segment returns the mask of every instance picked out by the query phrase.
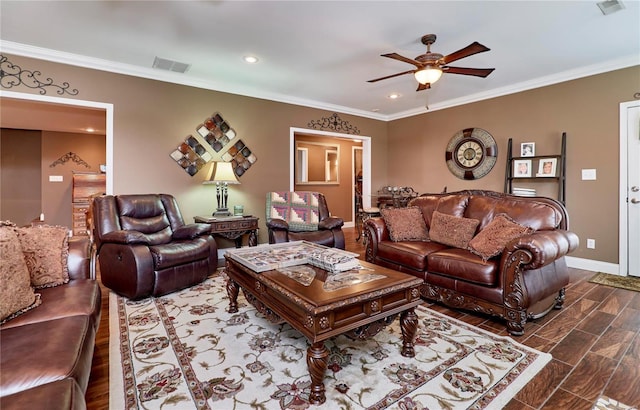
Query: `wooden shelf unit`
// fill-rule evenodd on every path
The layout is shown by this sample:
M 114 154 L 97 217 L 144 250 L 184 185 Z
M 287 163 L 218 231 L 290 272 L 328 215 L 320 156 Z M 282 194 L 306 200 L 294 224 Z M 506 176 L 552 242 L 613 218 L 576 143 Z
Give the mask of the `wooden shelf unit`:
M 524 182 L 549 183 L 557 183 L 558 187 L 557 199 L 565 206 L 566 178 L 566 132 L 563 132 L 561 138 L 561 150 L 560 154 L 528 156 L 524 157 L 520 156 L 513 156 L 512 138 L 509 138 L 507 151 L 508 155 L 506 166 L 504 189 L 504 193 L 513 194 L 513 179 Z M 514 160 L 531 160 L 532 164 L 536 164 L 542 159 L 547 159 L 550 158 L 557 158 L 556 171 L 555 177 L 539 177 L 535 176 L 529 177 L 514 177 Z M 532 171 L 537 167 L 532 166 Z
M 73 235 L 88 236 L 87 214 L 89 209 L 92 196 L 104 194 L 106 190 L 106 174 L 102 173 L 86 173 L 74 172 L 72 181 L 72 225 Z

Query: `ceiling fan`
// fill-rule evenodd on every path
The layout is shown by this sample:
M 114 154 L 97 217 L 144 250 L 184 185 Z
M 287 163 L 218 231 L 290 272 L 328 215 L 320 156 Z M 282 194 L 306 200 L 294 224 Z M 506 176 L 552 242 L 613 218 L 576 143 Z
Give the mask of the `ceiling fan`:
M 396 53 L 382 54 L 381 56 L 405 62 L 414 65 L 416 69 L 406 71 L 367 81 L 371 83 L 410 73 L 414 75 L 419 84 L 416 91 L 427 89 L 441 77 L 442 73 L 468 75 L 482 77 L 487 77 L 490 73 L 494 71 L 494 68 L 481 69 L 477 68 L 469 68 L 448 66 L 449 63 L 478 53 L 489 51 L 490 49 L 479 43 L 475 42 L 455 52 L 445 56 L 430 51 L 430 46 L 435 42 L 437 38 L 435 34 L 428 34 L 421 37 L 421 42 L 427 46 L 427 52 L 412 59 L 400 55 Z

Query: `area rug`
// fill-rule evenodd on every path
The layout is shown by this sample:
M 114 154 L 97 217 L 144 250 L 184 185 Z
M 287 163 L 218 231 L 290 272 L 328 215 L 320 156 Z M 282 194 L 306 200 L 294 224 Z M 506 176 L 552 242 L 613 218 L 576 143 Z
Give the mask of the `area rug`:
M 589 282 L 596 283 L 608 286 L 630 290 L 640 292 L 640 277 L 624 276 L 615 275 L 611 274 L 607 274 L 599 272 L 590 279 Z
M 551 355 L 534 350 L 505 337 L 500 337 L 419 306 L 416 310 L 419 320 L 414 359 L 400 356 L 402 342 L 398 320 L 369 340 L 356 342 L 342 335 L 326 342 L 329 353 L 329 366 L 324 380 L 327 400 L 323 406 L 309 405 L 310 381 L 306 364 L 307 339 L 287 324 L 276 325 L 267 321 L 240 295 L 238 300 L 240 309 L 236 314 L 227 314 L 226 276 L 218 273 L 200 285 L 163 297 L 133 302 L 112 293 L 110 299 L 110 409 L 203 409 L 227 410 L 252 409 L 411 409 L 500 409 L 551 360 Z

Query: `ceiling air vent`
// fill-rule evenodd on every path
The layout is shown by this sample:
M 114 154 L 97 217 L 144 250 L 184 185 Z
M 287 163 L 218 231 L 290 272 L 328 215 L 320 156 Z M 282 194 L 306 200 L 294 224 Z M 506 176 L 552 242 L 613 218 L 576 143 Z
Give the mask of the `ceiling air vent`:
M 152 67 L 158 69 L 176 72 L 181 73 L 185 73 L 189 68 L 191 64 L 182 63 L 177 61 L 155 57 L 154 62 Z
M 621 1 L 615 0 L 607 0 L 600 2 L 596 3 L 604 15 L 612 14 L 613 13 L 621 10 L 624 9 L 624 5 Z

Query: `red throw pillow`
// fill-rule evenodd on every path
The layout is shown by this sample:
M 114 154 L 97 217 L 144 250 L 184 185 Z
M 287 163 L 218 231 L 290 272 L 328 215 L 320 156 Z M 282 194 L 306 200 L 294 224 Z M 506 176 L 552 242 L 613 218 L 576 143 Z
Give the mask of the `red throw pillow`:
M 382 216 L 389 231 L 391 240 L 395 242 L 402 241 L 425 241 L 429 239 L 429 234 L 420 208 L 416 207 L 407 207 L 405 208 L 385 208 L 381 209 Z
M 508 242 L 523 235 L 533 232 L 532 228 L 520 224 L 516 222 L 506 214 L 499 214 L 469 242 L 469 250 L 473 253 L 481 257 L 486 260 L 499 254 L 503 251 Z
M 469 241 L 474 237 L 476 229 L 480 222 L 475 219 L 458 217 L 434 211 L 432 216 L 429 234 L 431 240 L 446 245 L 463 249 L 467 249 Z

